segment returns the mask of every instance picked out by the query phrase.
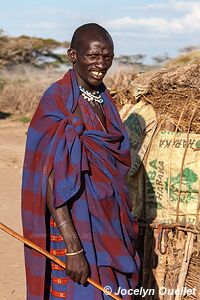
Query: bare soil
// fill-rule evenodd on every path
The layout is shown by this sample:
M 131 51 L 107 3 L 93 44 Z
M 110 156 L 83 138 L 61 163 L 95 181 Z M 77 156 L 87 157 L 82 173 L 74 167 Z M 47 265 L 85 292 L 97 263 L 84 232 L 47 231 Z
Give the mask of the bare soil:
M 0 221 L 19 233 L 22 234 L 20 193 L 21 185 L 21 179 L 26 133 L 28 125 L 9 118 L 10 119 L 0 120 Z M 25 276 L 24 263 L 23 244 L 6 233 L 0 230 L 0 300 L 21 300 L 25 299 Z

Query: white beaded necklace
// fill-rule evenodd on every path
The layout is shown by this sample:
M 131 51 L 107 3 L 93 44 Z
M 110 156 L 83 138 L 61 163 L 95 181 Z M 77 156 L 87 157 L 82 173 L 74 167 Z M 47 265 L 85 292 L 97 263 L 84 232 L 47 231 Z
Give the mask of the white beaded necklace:
M 103 99 L 100 94 L 99 91 L 93 92 L 89 92 L 91 91 L 86 90 L 81 86 L 79 86 L 80 92 L 81 90 L 81 96 L 82 94 L 83 98 L 89 102 L 91 102 L 91 105 L 94 106 L 95 104 L 95 103 L 99 105 L 101 109 L 102 109 Z M 103 129 L 107 134 L 107 132 L 105 128 L 97 114 L 95 112 L 95 114 Z M 103 110 L 102 111 L 103 113 Z
M 85 89 L 81 86 L 79 86 L 80 92 L 81 90 L 81 96 L 82 94 L 83 98 L 89 102 L 91 102 L 91 104 L 94 104 L 94 102 L 101 104 L 103 103 L 103 98 L 102 98 L 100 93 L 98 92 L 100 91 L 92 92 L 91 92 Z

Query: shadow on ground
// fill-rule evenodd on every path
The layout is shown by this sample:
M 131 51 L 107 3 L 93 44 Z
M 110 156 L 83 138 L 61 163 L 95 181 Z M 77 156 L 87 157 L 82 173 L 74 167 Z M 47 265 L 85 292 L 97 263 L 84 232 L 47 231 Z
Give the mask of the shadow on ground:
M 7 118 L 11 116 L 11 113 L 4 112 L 0 111 L 0 120 L 6 119 Z

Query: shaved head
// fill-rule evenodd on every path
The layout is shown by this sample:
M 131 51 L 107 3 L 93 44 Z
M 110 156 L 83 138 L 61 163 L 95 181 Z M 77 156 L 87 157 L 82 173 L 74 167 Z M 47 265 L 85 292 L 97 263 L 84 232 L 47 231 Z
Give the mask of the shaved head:
M 94 39 L 96 38 L 104 40 L 108 40 L 113 44 L 112 38 L 108 32 L 107 33 L 106 29 L 99 25 L 95 23 L 87 23 L 77 28 L 74 33 L 72 38 L 70 47 L 76 50 L 79 50 L 82 43 L 85 39 L 89 39 L 90 37 Z

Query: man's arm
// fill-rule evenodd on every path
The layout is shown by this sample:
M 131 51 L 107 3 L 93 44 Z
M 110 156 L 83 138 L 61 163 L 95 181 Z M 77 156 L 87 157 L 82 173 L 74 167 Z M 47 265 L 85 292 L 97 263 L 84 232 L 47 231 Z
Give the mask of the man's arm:
M 53 185 L 54 175 L 53 170 L 50 175 L 48 180 L 47 195 L 47 205 L 51 214 L 51 215 L 55 222 L 62 236 L 67 248 L 67 253 L 73 253 L 78 251 L 82 249 L 82 246 L 80 240 L 73 224 L 73 222 L 70 216 L 69 211 L 67 204 L 64 205 L 58 208 L 54 208 L 53 203 Z M 85 284 L 89 275 L 89 266 L 85 257 L 84 252 L 70 256 L 66 256 L 66 261 L 67 267 L 66 272 L 69 277 L 76 282 L 80 282 L 81 284 Z

